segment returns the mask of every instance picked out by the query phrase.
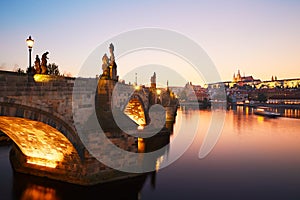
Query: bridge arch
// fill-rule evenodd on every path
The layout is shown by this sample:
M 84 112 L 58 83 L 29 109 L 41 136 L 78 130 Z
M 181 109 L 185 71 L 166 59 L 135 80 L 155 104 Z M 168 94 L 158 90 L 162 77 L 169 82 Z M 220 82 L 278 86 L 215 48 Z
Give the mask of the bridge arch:
M 148 121 L 147 117 L 144 103 L 142 99 L 139 94 L 135 93 L 133 93 L 125 105 L 126 105 L 123 110 L 124 113 L 136 123 L 140 126 L 144 126 L 146 125 Z
M 47 125 L 52 128 L 59 132 L 70 141 L 70 142 L 75 149 L 80 158 L 83 159 L 84 155 L 84 147 L 77 135 L 75 130 L 68 124 L 58 116 L 54 113 L 50 113 L 45 111 L 41 109 L 36 108 L 20 104 L 13 103 L 9 102 L 0 102 L 0 117 L 2 117 L 7 116 L 5 117 L 22 118 L 31 121 L 41 122 L 40 126 L 41 125 Z M 16 124 L 14 123 L 12 121 L 12 124 Z
M 75 148 L 69 140 L 60 132 L 56 129 L 44 123 L 24 118 L 14 117 L 0 116 L 0 130 L 13 140 L 15 144 L 19 147 L 20 151 L 25 155 L 26 163 L 30 165 L 35 165 L 44 167 L 55 168 L 64 162 L 68 160 L 74 162 L 74 157 L 80 160 Z

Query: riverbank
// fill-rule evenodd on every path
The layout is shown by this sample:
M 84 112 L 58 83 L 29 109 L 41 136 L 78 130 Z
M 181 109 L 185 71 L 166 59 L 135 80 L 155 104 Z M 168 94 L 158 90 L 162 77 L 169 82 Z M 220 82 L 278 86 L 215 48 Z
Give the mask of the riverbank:
M 180 107 L 181 106 L 192 107 L 198 107 L 200 109 L 209 109 L 211 107 L 211 103 L 207 101 L 207 102 L 190 101 L 189 101 L 183 101 L 179 102 Z
M 256 103 L 250 104 L 244 103 L 242 104 L 234 104 L 232 105 L 241 106 L 256 107 L 262 106 L 265 107 L 277 108 L 292 109 L 300 109 L 300 104 L 277 104 L 261 103 Z

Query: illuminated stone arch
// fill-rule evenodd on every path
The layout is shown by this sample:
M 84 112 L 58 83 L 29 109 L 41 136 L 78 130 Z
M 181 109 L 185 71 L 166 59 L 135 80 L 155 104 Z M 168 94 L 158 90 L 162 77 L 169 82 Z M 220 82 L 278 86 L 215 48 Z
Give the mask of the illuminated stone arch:
M 27 164 L 36 165 L 44 167 L 56 168 L 58 166 L 67 161 L 73 161 L 77 154 L 77 161 L 79 157 L 76 150 L 70 141 L 60 132 L 56 129 L 42 122 L 32 120 L 24 118 L 14 117 L 0 116 L 0 130 L 13 140 L 15 144 L 19 147 L 20 151 L 24 154 Z
M 52 131 L 58 132 L 69 141 L 71 145 L 75 148 L 76 154 L 78 154 L 81 159 L 83 159 L 84 147 L 74 129 L 67 123 L 58 116 L 53 113 L 49 113 L 43 110 L 37 108 L 31 107 L 24 105 L 6 102 L 0 102 L 0 117 L 10 117 L 18 119 L 19 118 L 26 120 L 29 122 L 36 121 L 34 122 L 39 122 L 39 125 L 43 126 L 47 125 Z M 13 125 L 18 125 L 12 121 L 11 121 Z M 0 128 L 1 130 L 1 125 Z
M 133 94 L 129 99 L 123 111 L 127 116 L 140 126 L 144 126 L 146 125 L 148 121 L 145 108 L 144 103 L 141 97 L 137 94 Z

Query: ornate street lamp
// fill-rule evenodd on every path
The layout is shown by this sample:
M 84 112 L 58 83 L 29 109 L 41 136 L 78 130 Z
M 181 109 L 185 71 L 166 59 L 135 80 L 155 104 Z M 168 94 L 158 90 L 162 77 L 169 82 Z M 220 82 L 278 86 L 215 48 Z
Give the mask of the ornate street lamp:
M 28 39 L 26 39 L 26 42 L 29 49 L 29 68 L 28 68 L 31 72 L 31 53 L 34 42 L 34 41 L 31 37 L 30 35 Z

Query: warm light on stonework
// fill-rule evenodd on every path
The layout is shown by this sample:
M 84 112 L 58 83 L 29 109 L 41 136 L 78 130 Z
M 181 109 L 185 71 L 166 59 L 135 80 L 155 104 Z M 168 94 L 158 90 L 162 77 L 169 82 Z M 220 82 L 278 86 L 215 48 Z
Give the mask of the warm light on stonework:
M 58 77 L 54 77 L 50 75 L 40 74 L 35 74 L 34 77 L 35 82 L 48 82 L 52 80 L 56 80 L 57 78 Z
M 124 111 L 124 113 L 136 123 L 140 126 L 142 126 L 146 125 L 146 122 L 144 110 L 141 103 L 137 100 L 135 99 L 131 99 L 127 105 Z
M 156 90 L 158 96 L 159 95 L 161 94 L 161 90 L 159 89 Z
M 0 116 L 0 130 L 7 134 L 15 143 L 26 157 L 28 164 L 32 164 L 42 166 L 54 168 L 61 162 L 64 160 L 65 156 L 71 154 L 76 151 L 71 143 L 62 133 L 50 126 L 41 122 L 31 120 L 22 118 Z
M 52 158 L 44 159 L 38 158 L 28 157 L 27 159 L 27 163 L 37 165 L 51 168 L 55 168 L 57 165 L 58 164 L 56 160 L 60 160 L 59 159 L 51 160 L 55 158 Z
M 135 86 L 135 90 L 140 90 L 140 86 L 136 85 L 138 86 Z

